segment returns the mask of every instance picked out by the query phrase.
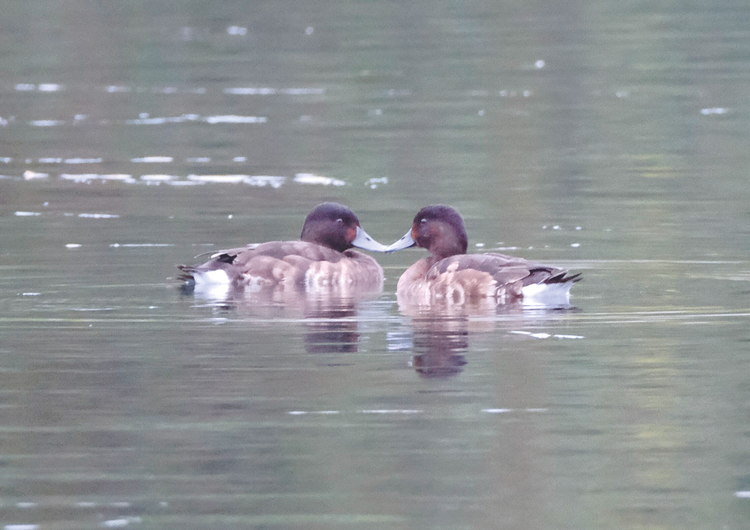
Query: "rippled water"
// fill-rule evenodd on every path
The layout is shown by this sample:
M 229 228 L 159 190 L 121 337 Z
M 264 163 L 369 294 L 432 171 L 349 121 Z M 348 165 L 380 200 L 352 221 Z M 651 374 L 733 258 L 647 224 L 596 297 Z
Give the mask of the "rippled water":
M 661 528 L 746 528 L 750 515 L 750 303 L 749 115 L 750 7 L 738 1 L 629 3 L 371 2 L 285 4 L 280 2 L 32 2 L 5 4 L 0 22 L 0 383 L 0 523 L 4 530 L 107 528 Z M 468 307 L 435 314 L 398 307 L 394 289 L 400 273 L 425 253 L 416 249 L 377 257 L 387 272 L 383 292 L 369 297 L 263 297 L 219 302 L 178 292 L 174 265 L 215 249 L 296 237 L 311 206 L 332 199 L 353 207 L 367 232 L 387 244 L 404 234 L 419 207 L 436 201 L 454 204 L 466 217 L 472 252 L 498 250 L 583 271 L 568 310 Z

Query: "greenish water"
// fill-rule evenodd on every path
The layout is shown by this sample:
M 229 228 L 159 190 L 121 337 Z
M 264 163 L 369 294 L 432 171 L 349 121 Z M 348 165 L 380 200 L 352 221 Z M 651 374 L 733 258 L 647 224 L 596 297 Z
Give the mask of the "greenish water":
M 86 2 L 4 2 L 0 23 L 0 430 L 0 525 L 6 530 L 105 528 L 332 528 L 461 529 L 746 528 L 750 515 L 750 283 L 750 150 L 750 7 L 743 2 L 462 2 Z M 418 208 L 437 201 L 454 205 L 465 215 L 472 251 L 498 250 L 583 271 L 569 311 L 509 310 L 419 314 L 399 309 L 394 292 L 398 277 L 423 251 L 376 256 L 387 272 L 383 293 L 363 299 L 244 300 L 224 304 L 178 293 L 174 266 L 213 249 L 298 236 L 305 213 L 325 199 L 350 205 L 370 234 L 387 244 L 402 236 Z

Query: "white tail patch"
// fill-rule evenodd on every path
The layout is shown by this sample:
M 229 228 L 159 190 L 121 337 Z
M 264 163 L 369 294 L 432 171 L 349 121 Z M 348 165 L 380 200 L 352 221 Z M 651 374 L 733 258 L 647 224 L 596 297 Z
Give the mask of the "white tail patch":
M 226 285 L 230 285 L 230 280 L 227 274 L 224 270 L 216 269 L 218 270 L 202 271 L 197 271 L 193 272 L 196 288 L 210 288 L 214 286 Z
M 230 279 L 225 271 L 221 270 L 212 270 L 210 271 L 196 271 L 192 272 L 195 283 L 194 292 L 201 297 L 216 300 L 223 300 L 228 296 L 231 285 Z
M 568 305 L 570 300 L 570 290 L 573 285 L 573 282 L 565 283 L 543 284 L 531 284 L 522 288 L 523 300 L 523 305 L 540 306 L 553 306 Z

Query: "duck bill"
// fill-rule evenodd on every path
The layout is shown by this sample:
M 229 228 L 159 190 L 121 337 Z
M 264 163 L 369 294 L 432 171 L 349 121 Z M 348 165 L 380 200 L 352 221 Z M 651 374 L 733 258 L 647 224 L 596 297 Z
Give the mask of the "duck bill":
M 385 252 L 391 252 L 408 248 L 416 245 L 416 241 L 412 238 L 412 230 L 410 229 L 403 237 L 386 248 Z
M 358 226 L 354 240 L 351 241 L 351 245 L 359 248 L 376 252 L 386 252 L 388 248 L 375 240 L 365 232 L 362 228 Z

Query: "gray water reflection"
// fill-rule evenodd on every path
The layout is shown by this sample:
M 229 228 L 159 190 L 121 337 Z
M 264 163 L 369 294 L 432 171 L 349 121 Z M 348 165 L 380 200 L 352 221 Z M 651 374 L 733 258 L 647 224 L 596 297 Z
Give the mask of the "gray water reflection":
M 309 292 L 302 288 L 275 287 L 248 291 L 232 290 L 224 296 L 215 298 L 181 285 L 181 292 L 186 300 L 196 302 L 198 307 L 211 308 L 215 322 L 225 322 L 230 320 L 281 321 L 304 325 L 303 331 L 305 348 L 308 353 L 357 353 L 360 339 L 359 326 L 363 324 L 358 316 L 360 312 L 366 313 L 371 320 L 386 320 L 390 317 L 386 306 L 377 301 L 381 290 L 366 291 L 350 294 L 339 293 L 337 289 Z
M 417 304 L 409 300 L 398 297 L 399 312 L 408 318 L 411 340 L 409 346 L 413 353 L 412 366 L 422 376 L 435 378 L 450 377 L 460 373 L 468 362 L 466 354 L 470 349 L 471 337 L 478 334 L 495 332 L 498 321 L 511 321 L 526 329 L 530 324 L 541 325 L 546 321 L 554 321 L 557 316 L 567 312 L 574 312 L 578 310 L 571 305 L 542 307 L 538 306 L 527 306 L 520 302 L 497 304 L 495 299 L 487 298 L 472 299 L 460 304 L 437 300 L 428 306 Z M 517 330 L 509 333 L 535 337 L 544 336 L 548 334 Z M 584 337 L 573 335 L 556 335 L 557 338 L 580 339 Z

